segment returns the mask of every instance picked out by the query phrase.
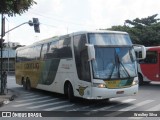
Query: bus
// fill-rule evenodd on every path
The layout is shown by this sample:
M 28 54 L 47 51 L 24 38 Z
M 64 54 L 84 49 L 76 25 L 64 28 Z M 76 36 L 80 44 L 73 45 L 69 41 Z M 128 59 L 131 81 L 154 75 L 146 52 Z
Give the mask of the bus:
M 15 69 L 16 83 L 23 86 L 26 89 L 36 88 L 57 93 L 63 94 L 72 102 L 76 96 L 85 99 L 106 99 L 130 95 L 135 95 L 138 91 L 138 85 L 137 62 L 134 47 L 129 36 L 127 32 L 107 31 L 82 31 L 60 36 L 51 38 L 40 41 L 28 46 L 18 48 L 16 51 L 16 60 Z M 142 49 L 145 47 L 141 47 Z M 144 54 L 144 52 L 141 53 Z
M 152 81 L 156 81 L 156 82 L 160 81 L 160 46 L 154 46 L 152 47 L 146 47 L 146 58 L 143 60 L 139 60 L 138 69 L 139 84 L 142 85 L 144 83 L 148 83 Z

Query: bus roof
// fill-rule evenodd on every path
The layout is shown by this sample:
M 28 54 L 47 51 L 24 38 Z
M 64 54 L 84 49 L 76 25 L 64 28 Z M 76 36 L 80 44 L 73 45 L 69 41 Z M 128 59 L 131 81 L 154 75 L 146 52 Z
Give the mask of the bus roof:
M 37 42 L 34 42 L 33 44 L 26 46 L 17 48 L 16 50 L 19 50 L 34 46 L 35 45 L 46 43 L 50 41 L 55 41 L 62 37 L 68 36 L 72 36 L 81 34 L 94 33 L 106 33 L 121 34 L 129 34 L 127 32 L 117 31 L 103 30 L 96 30 L 94 31 L 81 31 L 75 32 L 68 34 L 64 35 L 56 36 L 49 38 L 41 40 Z
M 127 32 L 117 31 L 103 30 L 96 30 L 94 31 L 84 31 L 74 32 L 69 35 L 73 35 L 84 34 L 91 33 L 109 33 L 122 34 L 129 34 Z
M 155 50 L 160 51 L 160 46 L 153 46 L 149 47 L 146 47 L 146 50 Z

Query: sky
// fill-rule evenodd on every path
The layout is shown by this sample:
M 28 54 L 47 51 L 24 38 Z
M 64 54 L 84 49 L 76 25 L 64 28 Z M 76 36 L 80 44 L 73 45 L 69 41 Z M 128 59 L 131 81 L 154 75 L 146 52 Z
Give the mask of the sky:
M 34 18 L 38 18 L 40 23 L 40 33 L 35 33 L 34 28 L 26 24 L 12 31 L 5 35 L 5 42 L 18 42 L 22 45 L 29 45 L 35 42 L 58 35 L 62 35 L 72 33 L 77 31 L 92 30 L 109 28 L 116 25 L 124 25 L 124 21 L 128 19 L 132 20 L 136 18 L 144 18 L 150 16 L 154 14 L 159 14 L 157 18 L 160 18 L 160 1 L 158 0 L 33 0 L 37 2 L 37 4 L 32 6 L 28 11 L 20 16 L 18 14 L 14 17 L 9 17 L 5 14 L 6 20 L 6 25 L 5 29 L 7 31 L 17 26 Z

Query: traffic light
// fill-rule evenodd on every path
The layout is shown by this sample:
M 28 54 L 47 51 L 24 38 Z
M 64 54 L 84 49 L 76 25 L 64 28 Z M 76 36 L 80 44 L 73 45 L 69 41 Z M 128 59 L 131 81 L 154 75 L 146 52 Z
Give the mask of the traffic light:
M 40 33 L 39 22 L 38 18 L 33 18 L 33 21 L 34 29 L 36 33 Z

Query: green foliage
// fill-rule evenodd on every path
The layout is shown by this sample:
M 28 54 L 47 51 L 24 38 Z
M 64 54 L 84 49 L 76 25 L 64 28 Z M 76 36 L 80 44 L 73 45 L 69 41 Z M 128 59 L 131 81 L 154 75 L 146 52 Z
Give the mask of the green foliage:
M 9 16 L 13 16 L 17 14 L 21 15 L 23 13 L 27 11 L 28 11 L 28 10 L 32 5 L 37 4 L 34 0 L 0 0 L 0 13 L 3 14 L 1 13 L 6 14 Z
M 159 21 L 160 19 L 156 19 L 156 18 L 158 14 L 157 14 L 150 16 L 146 18 L 142 18 L 142 19 L 137 18 L 133 20 L 127 20 L 125 21 L 125 25 L 121 26 L 112 26 L 112 28 L 109 28 L 109 30 L 122 31 L 128 32 L 129 33 L 133 43 L 136 44 L 141 44 L 147 46 L 156 46 L 160 45 L 160 23 Z
M 143 18 L 141 19 L 137 18 L 132 21 L 130 20 L 126 20 L 125 22 L 132 25 L 136 27 L 150 26 L 153 24 L 158 22 L 157 21 L 160 19 L 155 19 L 155 16 L 156 18 L 158 14 L 154 14 L 156 15 L 148 16 L 147 18 Z

